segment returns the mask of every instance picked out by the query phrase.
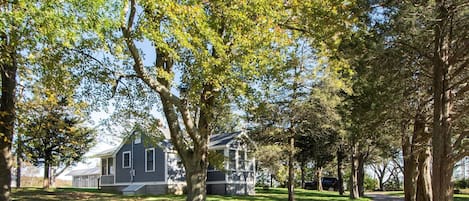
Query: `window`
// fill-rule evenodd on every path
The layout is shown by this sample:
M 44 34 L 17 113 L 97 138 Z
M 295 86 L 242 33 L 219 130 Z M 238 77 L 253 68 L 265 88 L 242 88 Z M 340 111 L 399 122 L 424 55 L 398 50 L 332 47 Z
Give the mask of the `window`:
M 141 135 L 140 134 L 136 134 L 134 141 L 135 144 L 140 144 L 141 142 Z
M 123 168 L 130 168 L 131 164 L 131 152 L 129 151 L 125 151 L 124 153 L 123 151 L 122 167 Z
M 245 152 L 243 151 L 239 151 L 238 154 L 238 169 L 241 170 L 245 170 Z
M 107 168 L 108 170 L 107 166 L 108 164 L 106 159 L 104 158 L 102 158 L 101 161 L 101 168 L 102 168 L 101 170 L 101 174 L 104 175 L 108 175 Z
M 113 162 L 113 158 L 109 158 L 107 159 L 108 165 L 107 164 L 108 169 L 107 174 L 109 175 L 113 175 L 114 173 L 114 169 L 113 165 L 114 166 Z
M 154 162 L 155 156 L 155 150 L 154 148 L 150 148 L 145 150 L 146 154 L 145 155 L 145 171 L 147 172 L 151 172 L 155 171 L 155 160 Z
M 231 170 L 235 170 L 236 168 L 236 150 L 229 150 L 229 169 Z
M 110 175 L 114 174 L 114 169 L 113 158 L 102 158 L 101 161 L 101 174 L 104 175 Z

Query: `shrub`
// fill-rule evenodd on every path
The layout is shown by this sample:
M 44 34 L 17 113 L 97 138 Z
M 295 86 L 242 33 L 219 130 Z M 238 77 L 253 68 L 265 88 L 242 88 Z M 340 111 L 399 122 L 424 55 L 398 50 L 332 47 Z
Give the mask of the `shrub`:
M 469 188 L 469 179 L 462 179 L 460 180 L 456 180 L 454 184 L 455 189 L 462 189 Z

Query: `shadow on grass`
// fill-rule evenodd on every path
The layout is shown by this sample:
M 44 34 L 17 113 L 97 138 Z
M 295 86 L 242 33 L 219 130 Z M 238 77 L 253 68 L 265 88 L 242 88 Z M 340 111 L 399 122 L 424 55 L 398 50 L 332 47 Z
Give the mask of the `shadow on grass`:
M 19 200 L 30 201 L 47 201 L 45 200 L 56 201 L 82 200 L 131 201 L 143 200 L 152 201 L 181 201 L 185 200 L 185 196 L 171 195 L 160 195 L 130 196 L 125 196 L 115 193 L 106 193 L 96 189 L 70 188 L 61 188 L 45 190 L 38 188 L 22 188 L 13 190 L 13 196 L 15 201 Z M 273 188 L 268 190 L 260 189 L 256 189 L 256 195 L 248 196 L 237 196 L 215 195 L 209 195 L 207 199 L 209 201 L 284 201 L 288 199 L 288 193 L 287 189 L 277 188 Z M 321 201 L 325 200 L 334 201 L 342 201 L 349 200 L 347 196 L 341 196 L 336 192 L 326 191 L 322 192 L 310 190 L 297 189 L 295 192 L 295 200 L 300 201 Z M 362 201 L 368 201 L 370 200 L 365 198 L 358 200 Z M 467 200 L 459 200 L 463 201 Z

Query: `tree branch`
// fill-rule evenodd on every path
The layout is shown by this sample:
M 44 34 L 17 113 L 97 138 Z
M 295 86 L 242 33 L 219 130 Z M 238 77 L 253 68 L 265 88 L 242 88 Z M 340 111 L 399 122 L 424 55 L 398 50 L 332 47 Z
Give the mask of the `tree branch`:
M 399 44 L 403 46 L 407 47 L 411 49 L 420 55 L 424 57 L 429 60 L 433 60 L 433 57 L 432 56 L 427 54 L 423 52 L 418 48 L 404 42 L 400 41 L 398 41 L 397 44 Z
M 54 178 L 59 176 L 69 167 L 70 167 L 71 164 L 69 164 L 67 165 L 59 171 L 56 171 L 54 175 L 53 176 Z
M 469 128 L 468 130 L 464 130 L 458 137 L 456 140 L 453 145 L 453 149 L 457 149 L 460 148 L 462 141 L 469 136 Z
M 117 78 L 119 79 L 116 79 L 115 84 L 112 88 L 112 94 L 111 98 L 114 97 L 115 94 L 117 90 L 118 84 L 120 83 L 121 79 L 128 78 L 138 78 L 138 76 L 136 75 L 121 75 Z

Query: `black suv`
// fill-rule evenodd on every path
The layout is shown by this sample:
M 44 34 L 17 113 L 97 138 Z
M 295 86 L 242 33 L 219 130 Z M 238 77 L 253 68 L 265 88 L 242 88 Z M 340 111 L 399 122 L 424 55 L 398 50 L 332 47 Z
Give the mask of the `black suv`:
M 323 177 L 322 180 L 322 186 L 324 190 L 330 190 L 337 191 L 338 189 L 338 179 L 333 177 Z M 306 189 L 313 190 L 317 190 L 317 181 L 313 181 L 311 182 L 305 182 L 304 187 Z

